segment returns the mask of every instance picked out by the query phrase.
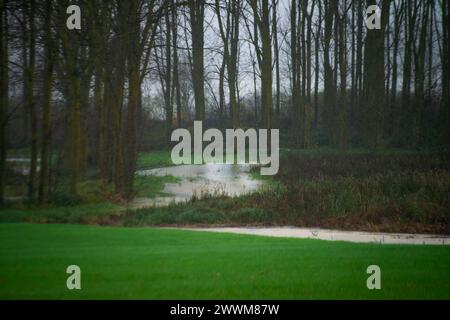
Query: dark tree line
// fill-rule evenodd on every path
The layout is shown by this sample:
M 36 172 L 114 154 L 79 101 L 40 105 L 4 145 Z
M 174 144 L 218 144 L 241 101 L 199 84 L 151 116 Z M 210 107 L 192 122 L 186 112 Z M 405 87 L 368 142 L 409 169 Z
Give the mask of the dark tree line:
M 94 169 L 105 185 L 113 184 L 116 194 L 123 198 L 132 198 L 137 155 L 144 145 L 146 135 L 161 135 L 168 146 L 172 130 L 177 127 L 191 127 L 193 119 L 217 124 L 220 128 L 257 127 L 282 129 L 283 144 L 304 148 L 326 145 L 346 150 L 351 147 L 381 148 L 388 146 L 415 148 L 423 146 L 449 146 L 449 4 L 447 0 L 340 0 L 257 0 L 215 1 L 195 0 L 129 0 L 73 0 L 1 0 L 0 67 L 0 199 L 3 203 L 8 150 L 12 148 L 25 148 L 29 151 L 28 197 L 46 203 L 51 193 L 51 183 L 57 173 L 63 175 L 72 194 L 77 195 L 80 181 L 88 169 Z M 82 30 L 68 30 L 66 8 L 75 3 L 81 8 Z M 378 5 L 381 13 L 380 29 L 369 30 L 365 25 L 366 10 L 369 5 Z M 152 130 L 148 124 L 151 120 L 164 124 Z

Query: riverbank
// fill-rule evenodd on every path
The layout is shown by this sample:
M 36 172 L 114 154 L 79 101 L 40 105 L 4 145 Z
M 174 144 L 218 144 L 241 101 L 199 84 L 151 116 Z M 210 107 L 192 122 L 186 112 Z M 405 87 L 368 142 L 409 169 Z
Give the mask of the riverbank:
M 182 203 L 174 203 L 169 191 L 187 191 L 185 183 L 192 185 L 198 182 L 195 177 L 178 177 L 182 168 L 153 169 L 151 176 L 137 176 L 138 191 L 147 196 L 137 196 L 137 203 L 126 203 L 110 199 L 106 202 L 84 203 L 72 203 L 42 207 L 29 206 L 25 204 L 0 210 L 0 221 L 9 222 L 53 223 L 75 223 L 99 225 L 130 226 L 213 227 L 270 227 L 287 226 L 374 232 L 435 234 L 450 235 L 450 162 L 447 155 L 406 152 L 394 152 L 374 154 L 362 152 L 348 153 L 309 153 L 284 150 L 282 154 L 280 172 L 275 177 L 263 178 L 255 171 L 239 173 L 253 179 L 255 183 L 262 181 L 270 187 L 256 190 L 246 194 L 233 197 L 208 187 L 203 194 L 183 194 Z M 170 153 L 157 152 L 155 163 L 168 158 Z M 201 166 L 197 168 L 207 175 L 220 177 L 221 172 L 207 172 Z M 148 206 L 160 197 L 162 207 Z M 86 187 L 86 194 L 91 197 L 97 193 Z M 147 154 L 145 158 L 151 170 L 151 156 Z M 99 192 L 106 191 L 98 185 Z M 241 181 L 231 179 L 232 183 Z M 175 169 L 178 173 L 168 172 Z

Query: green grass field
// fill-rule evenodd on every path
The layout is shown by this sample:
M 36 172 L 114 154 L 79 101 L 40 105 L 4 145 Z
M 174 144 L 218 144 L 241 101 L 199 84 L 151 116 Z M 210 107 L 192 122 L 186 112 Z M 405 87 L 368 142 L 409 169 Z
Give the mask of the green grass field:
M 5 299 L 221 299 L 361 299 L 450 298 L 450 247 L 356 244 L 307 240 L 192 232 L 188 231 L 144 228 L 120 228 L 61 225 L 0 224 L 0 298 Z M 366 267 L 373 264 L 380 265 L 382 273 L 382 290 L 370 291 L 366 288 Z M 81 291 L 70 291 L 66 289 L 66 267 L 73 264 L 81 266 Z

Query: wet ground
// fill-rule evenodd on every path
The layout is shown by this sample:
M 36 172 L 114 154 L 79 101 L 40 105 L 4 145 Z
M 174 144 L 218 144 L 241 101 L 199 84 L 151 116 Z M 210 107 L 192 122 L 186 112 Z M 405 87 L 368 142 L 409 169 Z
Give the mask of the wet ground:
M 358 243 L 400 244 L 423 245 L 450 245 L 450 237 L 444 236 L 422 234 L 386 233 L 359 232 L 335 230 L 331 230 L 316 228 L 280 227 L 262 228 L 240 228 L 189 228 L 186 230 L 209 232 L 233 233 L 238 234 L 254 235 L 274 237 L 302 238 L 307 239 L 316 239 L 332 241 L 342 241 Z
M 250 175 L 251 165 L 223 164 L 206 164 L 202 165 L 185 165 L 147 170 L 140 170 L 135 174 L 144 176 L 148 175 L 163 176 L 171 175 L 181 179 L 181 181 L 176 183 L 166 183 L 163 193 L 168 196 L 152 198 L 139 198 L 135 199 L 132 206 L 136 208 L 141 208 L 151 206 L 163 206 L 172 203 L 178 203 L 187 201 L 194 196 L 215 195 L 220 195 L 237 196 L 254 191 L 263 186 L 264 182 L 254 179 Z
M 166 183 L 163 192 L 165 196 L 150 198 L 136 198 L 129 206 L 134 209 L 155 206 L 164 206 L 174 203 L 186 202 L 194 196 L 217 195 L 239 196 L 257 190 L 266 184 L 262 181 L 252 178 L 250 174 L 251 165 L 221 164 L 207 164 L 203 165 L 185 165 L 138 171 L 136 175 L 174 176 L 182 179 L 176 183 Z M 404 234 L 361 232 L 322 229 L 318 228 L 282 227 L 259 228 L 240 227 L 234 228 L 186 228 L 186 230 L 229 233 L 277 237 L 316 239 L 332 241 L 342 241 L 362 243 L 397 244 L 434 245 L 450 245 L 450 237 L 444 236 L 421 234 Z M 11 158 L 7 161 L 15 163 L 14 170 L 21 174 L 27 175 L 29 159 L 25 158 Z

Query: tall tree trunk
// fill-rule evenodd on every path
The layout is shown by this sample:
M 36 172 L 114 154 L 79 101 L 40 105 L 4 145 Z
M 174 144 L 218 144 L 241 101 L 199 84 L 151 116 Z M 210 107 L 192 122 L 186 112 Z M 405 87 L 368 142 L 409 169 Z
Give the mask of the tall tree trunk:
M 69 133 L 68 134 L 69 140 L 68 145 L 69 151 L 67 156 L 69 165 L 70 176 L 69 180 L 70 192 L 76 196 L 78 193 L 78 184 L 80 179 L 81 163 L 81 143 L 82 145 L 81 136 L 81 106 L 80 81 L 78 78 L 78 74 L 74 65 L 74 69 L 69 76 L 68 90 L 69 94 L 68 103 L 69 101 L 68 129 Z
M 128 70 L 128 103 L 126 112 L 124 134 L 124 170 L 125 182 L 124 194 L 127 199 L 133 197 L 133 186 L 136 167 L 137 155 L 137 134 L 136 130 L 137 122 L 137 112 L 140 99 L 140 64 L 142 51 L 140 49 L 140 29 L 139 2 L 131 0 L 128 4 L 128 24 L 127 22 L 128 40 L 127 62 Z M 168 42 L 170 46 L 170 38 Z M 166 90 L 170 92 L 169 88 Z M 170 29 L 169 25 L 166 26 Z
M 428 69 L 427 73 L 428 77 L 427 82 L 427 101 L 430 105 L 432 102 L 433 79 L 433 45 L 434 37 L 433 30 L 435 11 L 435 5 L 434 1 L 430 1 L 430 9 L 428 33 Z
M 28 3 L 24 2 L 23 6 L 25 21 L 28 21 L 28 25 L 29 29 L 24 46 L 28 48 L 28 52 L 25 70 L 25 79 L 24 84 L 25 102 L 28 112 L 28 117 L 31 129 L 30 144 L 30 163 L 28 185 L 28 198 L 31 200 L 35 199 L 37 183 L 37 155 L 38 149 L 37 122 L 37 113 L 36 111 L 34 91 L 35 65 L 35 60 L 36 48 L 35 44 L 36 38 L 36 30 L 35 21 L 36 5 L 35 0 L 30 0 Z
M 230 101 L 231 113 L 233 129 L 239 127 L 239 115 L 238 92 L 238 80 L 237 73 L 238 57 L 239 39 L 239 35 L 240 5 L 240 1 L 233 1 L 229 4 L 231 5 L 230 11 L 231 15 L 230 38 L 230 48 L 229 65 L 227 66 L 229 87 Z
M 165 19 L 165 30 L 166 28 L 165 36 L 166 40 L 165 49 L 165 85 L 165 99 L 166 121 L 166 143 L 170 144 L 172 129 L 173 114 L 172 91 L 172 77 L 171 48 L 171 24 L 169 12 L 166 12 Z
M 107 126 L 108 114 L 107 102 L 110 93 L 106 91 L 106 82 L 110 81 L 109 77 L 106 73 L 107 68 L 111 68 L 106 61 L 107 60 L 108 40 L 108 29 L 107 24 L 110 17 L 110 10 L 107 5 L 103 5 L 94 17 L 95 21 L 91 29 L 91 47 L 93 59 L 94 89 L 94 101 L 96 113 L 96 120 L 95 159 L 94 161 L 100 173 L 101 179 L 105 187 L 108 181 L 109 156 L 107 150 L 107 144 L 108 130 Z M 94 7 L 90 11 L 95 12 Z
M 415 17 L 417 0 L 412 1 L 406 1 L 405 14 L 405 41 L 404 50 L 403 69 L 402 92 L 401 129 L 401 144 L 405 145 L 409 140 L 411 135 L 412 119 L 411 115 L 412 109 L 410 106 L 411 86 L 412 64 L 412 54 L 414 46 L 414 33 Z
M 238 108 L 237 85 L 238 87 L 237 78 L 238 50 L 239 33 L 240 5 L 240 1 L 233 1 L 228 3 L 227 6 L 225 24 L 222 18 L 220 4 L 218 0 L 215 0 L 215 9 L 218 21 L 220 35 L 224 46 L 223 51 L 223 58 L 226 66 L 228 79 L 229 97 L 231 124 L 233 128 L 237 128 L 239 125 L 239 112 Z
M 351 36 L 351 96 L 350 100 L 349 121 L 349 129 L 351 131 L 354 120 L 354 113 L 356 98 L 357 87 L 356 86 L 356 67 L 355 63 L 356 53 L 356 28 L 355 13 L 356 9 L 355 0 L 351 0 L 352 2 L 351 6 L 352 10 L 351 21 L 351 31 L 352 29 Z
M 393 51 L 392 58 L 392 74 L 391 89 L 389 105 L 388 113 L 387 132 L 387 136 L 392 136 L 396 140 L 398 136 L 399 124 L 400 124 L 399 119 L 397 104 L 398 61 L 399 42 L 401 30 L 401 26 L 403 14 L 404 3 L 402 2 L 400 9 L 394 2 L 394 11 L 395 15 L 394 26 Z
M 306 92 L 307 84 L 307 66 L 306 37 L 307 6 L 309 4 L 305 1 L 301 1 L 301 13 L 300 38 L 299 45 L 300 43 L 301 59 L 301 87 L 300 110 L 300 114 L 301 120 L 300 124 L 301 130 L 301 147 L 306 148 L 309 137 L 307 137 L 307 114 L 306 110 L 307 96 Z
M 179 79 L 179 74 L 178 67 L 179 61 L 177 44 L 178 36 L 178 17 L 177 10 L 173 8 L 172 13 L 172 29 L 173 45 L 172 43 L 173 49 L 173 84 L 175 88 L 176 107 L 177 117 L 177 127 L 181 127 L 182 114 L 181 107 L 182 109 L 181 102 L 181 93 Z M 172 0 L 172 4 L 174 1 Z
M 366 90 L 365 99 L 367 105 L 366 112 L 366 137 L 368 146 L 373 149 L 383 146 L 383 107 L 385 100 L 384 96 L 385 90 L 384 55 L 385 51 L 379 48 L 384 48 L 384 39 L 387 20 L 387 14 L 390 4 L 389 0 L 382 0 L 381 24 L 381 28 L 377 29 L 367 30 L 365 57 Z M 376 5 L 376 0 L 369 0 L 368 5 Z
M 193 0 L 189 2 L 189 8 L 192 39 L 192 60 L 193 64 L 192 68 L 193 73 L 192 76 L 194 91 L 195 106 L 196 120 L 205 121 L 205 106 L 204 83 L 204 28 L 203 30 L 205 4 L 203 0 Z
M 298 139 L 300 130 L 300 111 L 299 100 L 300 88 L 298 80 L 298 68 L 297 64 L 298 60 L 297 53 L 297 5 L 295 0 L 291 0 L 290 24 L 291 32 L 290 36 L 291 40 L 291 65 L 292 73 L 291 77 L 292 87 L 292 92 L 291 96 L 292 102 L 292 110 L 294 119 L 293 133 L 295 142 L 298 143 Z
M 340 83 L 339 106 L 339 145 L 342 150 L 346 150 L 348 146 L 347 117 L 347 96 L 346 92 L 347 88 L 347 80 L 346 76 L 347 70 L 347 63 L 346 40 L 345 36 L 346 32 L 345 28 L 346 22 L 346 12 L 345 12 L 347 1 L 345 0 L 344 3 L 344 11 L 341 17 L 338 13 L 337 18 L 339 19 L 339 23 L 336 24 L 339 28 L 339 55 Z
M 62 13 L 66 11 L 67 3 L 58 2 L 58 14 L 60 14 L 59 25 L 63 61 L 65 74 L 63 75 L 67 80 L 64 93 L 66 98 L 67 120 L 65 152 L 65 157 L 69 173 L 69 189 L 72 194 L 78 195 L 78 184 L 80 179 L 82 147 L 81 128 L 81 70 L 80 63 L 81 57 L 80 52 L 80 40 L 77 34 L 66 29 L 66 22 L 65 17 Z
M 0 65 L 1 63 L 0 72 L 0 206 L 4 204 L 4 199 L 5 175 L 7 151 L 7 142 L 6 138 L 7 134 L 6 127 L 7 129 L 7 124 L 9 96 L 8 53 L 8 27 L 7 12 L 6 8 L 7 2 L 6 0 L 1 0 L 0 3 Z
M 104 114 L 104 102 L 103 97 L 104 85 L 102 72 L 97 64 L 94 76 L 95 77 L 94 86 L 94 100 L 96 112 L 96 164 L 99 170 L 101 177 L 104 183 L 107 177 L 105 167 L 105 156 L 104 152 L 105 144 L 105 131 L 103 130 Z
M 53 42 L 51 32 L 51 22 L 52 0 L 46 0 L 45 7 L 44 45 L 44 74 L 43 95 L 42 118 L 42 131 L 41 154 L 41 163 L 40 178 L 38 199 L 41 204 L 47 202 L 49 193 L 49 172 L 50 156 L 49 152 L 50 148 L 50 129 L 51 131 L 50 123 L 51 101 L 52 91 L 53 69 Z
M 253 0 L 250 3 L 253 11 L 255 22 L 261 36 L 261 57 L 259 61 L 260 63 L 261 77 L 261 96 L 262 118 L 262 124 L 264 128 L 270 130 L 272 126 L 272 108 L 273 104 L 272 87 L 272 45 L 270 27 L 270 11 L 269 0 L 262 0 L 260 4 L 262 9 L 258 11 L 258 5 L 257 1 Z M 258 50 L 257 45 L 255 41 L 255 49 Z
M 122 138 L 122 121 L 124 93 L 125 74 L 126 54 L 126 43 L 117 36 L 111 42 L 110 47 L 115 49 L 115 54 L 111 54 L 112 68 L 108 67 L 105 71 L 105 74 L 109 74 L 110 79 L 106 82 L 105 93 L 105 106 L 110 106 L 110 111 L 107 116 L 111 119 L 105 123 L 110 123 L 112 129 L 107 138 L 110 149 L 107 153 L 113 155 L 108 161 L 108 175 L 111 175 L 115 188 L 115 193 L 120 196 L 124 196 L 125 181 L 124 164 L 124 142 Z M 120 23 L 124 24 L 127 23 L 123 21 Z
M 422 14 L 417 57 L 415 60 L 415 85 L 413 109 L 413 138 L 414 144 L 420 144 L 420 137 L 423 130 L 423 124 L 425 96 L 425 63 L 426 41 L 429 11 L 429 1 L 425 0 L 422 4 Z
M 319 109 L 319 85 L 320 63 L 319 59 L 320 43 L 321 32 L 322 22 L 322 7 L 321 0 L 318 0 L 318 12 L 319 10 L 318 17 L 317 28 L 315 40 L 315 69 L 314 92 L 314 123 L 313 125 L 314 129 L 318 129 Z
M 79 65 L 85 66 L 83 71 L 80 77 L 80 140 L 79 159 L 80 173 L 86 170 L 88 163 L 88 127 L 87 117 L 89 110 L 89 106 L 90 102 L 89 98 L 91 89 L 91 84 L 93 73 L 93 66 L 90 62 L 92 58 L 92 49 L 87 46 L 82 46 L 80 50 L 80 56 L 82 63 Z
M 449 19 L 450 13 L 450 5 L 448 1 L 442 0 L 442 27 L 443 31 L 442 44 L 442 53 L 441 57 L 442 75 L 442 84 L 441 99 L 440 114 L 442 131 L 443 135 L 442 140 L 449 146 L 450 143 L 448 138 L 450 135 L 450 127 L 448 124 L 450 120 L 450 79 L 449 75 L 450 67 L 449 59 L 450 51 L 450 43 L 449 39 L 450 35 L 450 23 Z
M 252 67 L 253 79 L 254 99 L 254 114 L 255 128 L 257 128 L 259 127 L 258 116 L 258 106 L 257 87 L 257 83 L 256 66 L 256 62 L 254 57 L 252 57 Z
M 334 92 L 334 98 L 335 100 L 332 106 L 332 110 L 331 119 L 332 123 L 331 128 L 332 132 L 331 139 L 333 147 L 338 147 L 339 141 L 339 99 L 338 90 L 339 62 L 339 11 L 340 1 L 334 1 L 335 3 L 333 7 L 334 9 L 334 56 L 333 54 L 334 62 L 333 71 L 333 76 L 334 86 L 333 84 Z
M 115 144 L 114 143 L 113 136 L 115 136 L 115 124 L 112 119 L 113 109 L 116 103 L 115 93 L 112 91 L 114 86 L 115 76 L 113 69 L 112 62 L 104 65 L 104 69 L 101 73 L 101 82 L 103 83 L 102 104 L 97 104 L 97 111 L 99 115 L 98 123 L 99 121 L 99 151 L 100 155 L 99 158 L 100 172 L 104 184 L 111 183 L 113 180 L 112 170 L 113 166 L 113 160 L 115 156 L 114 149 Z M 110 52 L 105 55 L 109 62 Z M 109 43 L 106 47 L 109 48 Z M 108 109 L 107 106 L 111 106 Z M 119 50 L 120 55 L 121 50 Z
M 330 61 L 330 45 L 332 33 L 333 20 L 334 16 L 334 6 L 337 5 L 337 2 L 330 0 L 325 0 L 325 19 L 324 38 L 323 42 L 324 66 L 324 105 L 323 110 L 324 128 L 330 144 L 332 142 L 333 130 L 332 128 L 333 120 L 332 120 L 335 101 L 334 93 L 335 91 L 334 87 L 333 72 Z
M 275 65 L 276 85 L 276 96 L 275 119 L 274 124 L 275 122 L 276 127 L 280 128 L 280 107 L 281 103 L 280 96 L 280 69 L 279 54 L 278 31 L 278 17 L 277 12 L 278 0 L 272 0 L 273 15 L 272 20 L 273 29 L 272 31 L 274 42 Z
M 305 67 L 306 81 L 306 90 L 304 108 L 304 121 L 303 144 L 304 148 L 309 148 L 311 143 L 311 135 L 310 137 L 312 114 L 311 98 L 312 78 L 311 56 L 312 50 L 311 48 L 312 44 L 312 17 L 314 10 L 315 0 L 312 3 L 311 8 L 309 14 L 306 6 L 306 17 L 306 59 Z
M 387 18 L 385 35 L 385 43 L 384 47 L 386 52 L 385 53 L 386 74 L 385 81 L 385 94 L 384 113 L 385 117 L 389 115 L 390 88 L 391 72 L 391 59 L 390 55 L 391 47 L 391 39 L 390 16 L 391 16 L 390 5 L 387 14 Z M 386 128 L 387 128 L 386 124 L 389 120 L 385 122 L 384 134 L 386 137 Z
M 361 135 L 363 131 L 362 129 L 363 125 L 362 109 L 363 91 L 363 27 L 363 13 L 364 7 L 362 1 L 357 1 L 357 10 L 357 34 L 356 57 L 355 84 L 356 98 L 355 107 L 353 110 L 356 127 L 355 132 Z
M 224 115 L 225 109 L 225 98 L 224 85 L 225 71 L 226 65 L 225 58 L 223 58 L 221 66 L 219 72 L 219 118 L 221 126 L 221 129 L 224 130 L 225 128 L 225 113 Z

